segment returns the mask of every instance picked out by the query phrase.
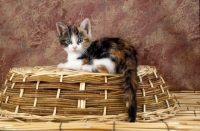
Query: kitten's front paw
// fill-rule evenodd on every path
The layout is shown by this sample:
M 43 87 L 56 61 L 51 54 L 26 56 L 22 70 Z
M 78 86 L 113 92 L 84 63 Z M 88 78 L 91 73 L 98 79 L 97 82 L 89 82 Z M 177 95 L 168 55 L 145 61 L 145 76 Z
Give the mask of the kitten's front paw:
M 82 66 L 82 70 L 89 72 L 92 72 L 92 65 L 86 65 L 88 64 Z
M 62 68 L 66 68 L 64 63 L 61 63 L 57 65 L 57 68 L 61 69 Z

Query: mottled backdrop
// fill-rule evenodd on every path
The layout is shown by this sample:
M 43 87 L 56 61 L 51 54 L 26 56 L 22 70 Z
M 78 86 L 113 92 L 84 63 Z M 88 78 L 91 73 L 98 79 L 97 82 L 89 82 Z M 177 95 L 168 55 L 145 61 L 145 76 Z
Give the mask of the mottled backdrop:
M 29 66 L 54 65 L 65 61 L 66 54 L 61 48 L 58 41 L 55 24 L 57 21 L 61 21 L 67 24 L 80 23 L 85 17 L 90 18 L 92 25 L 93 35 L 93 39 L 97 39 L 106 36 L 118 36 L 130 41 L 136 47 L 138 54 L 139 64 L 145 64 L 155 66 L 169 84 L 171 90 L 183 90 L 187 89 L 192 90 L 196 89 L 200 90 L 200 55 L 199 4 L 199 0 L 0 0 L 0 81 L 0 85 L 2 85 L 6 75 L 11 67 Z

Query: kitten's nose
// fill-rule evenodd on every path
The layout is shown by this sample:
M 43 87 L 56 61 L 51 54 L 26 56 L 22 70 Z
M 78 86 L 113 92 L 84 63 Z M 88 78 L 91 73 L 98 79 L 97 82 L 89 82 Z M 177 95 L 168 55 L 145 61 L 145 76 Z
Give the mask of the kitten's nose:
M 76 50 L 77 48 L 77 46 L 73 46 L 73 49 Z

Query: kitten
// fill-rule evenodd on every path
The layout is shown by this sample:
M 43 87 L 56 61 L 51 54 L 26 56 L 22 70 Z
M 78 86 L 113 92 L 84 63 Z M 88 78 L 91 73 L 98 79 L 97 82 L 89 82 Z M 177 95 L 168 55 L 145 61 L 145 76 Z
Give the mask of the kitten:
M 78 59 L 77 58 L 81 56 L 83 54 L 90 44 L 91 40 L 91 26 L 88 18 L 81 23 L 80 27 L 74 26 L 67 26 L 61 22 L 57 22 L 56 24 L 57 30 L 59 37 L 60 43 L 61 45 L 68 54 L 68 62 L 64 63 L 61 63 L 56 67 L 60 68 L 64 68 L 76 70 L 80 70 L 82 66 L 82 60 Z M 86 27 L 87 26 L 89 27 Z
M 129 102 L 128 113 L 130 122 L 134 122 L 136 119 L 137 106 L 136 93 L 138 85 L 137 80 L 137 64 L 136 51 L 133 46 L 131 46 L 129 42 L 119 38 L 104 38 L 91 42 L 91 25 L 89 19 L 86 18 L 81 24 L 80 26 L 67 26 L 60 22 L 56 24 L 60 42 L 64 49 L 64 50 L 68 52 L 68 62 L 59 64 L 57 68 L 64 68 L 76 70 L 80 70 L 80 69 L 91 72 L 100 72 L 113 73 L 111 74 L 118 73 L 123 73 L 125 81 L 125 90 L 124 88 L 125 95 L 125 99 Z

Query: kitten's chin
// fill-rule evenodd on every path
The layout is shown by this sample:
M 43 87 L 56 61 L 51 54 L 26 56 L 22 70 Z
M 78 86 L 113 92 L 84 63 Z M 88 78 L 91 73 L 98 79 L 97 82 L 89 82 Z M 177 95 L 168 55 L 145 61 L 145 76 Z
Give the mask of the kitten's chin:
M 83 51 L 75 50 L 70 50 L 69 52 L 69 50 L 66 52 L 76 54 L 81 54 L 82 52 Z
M 81 49 L 75 50 L 67 48 L 64 48 L 64 50 L 68 53 L 77 54 L 81 54 L 85 51 L 83 49 L 79 50 Z
M 63 49 L 68 53 L 79 53 L 79 51 L 78 50 L 74 50 L 66 48 Z
M 80 51 L 76 50 L 71 51 L 75 53 L 80 53 Z

